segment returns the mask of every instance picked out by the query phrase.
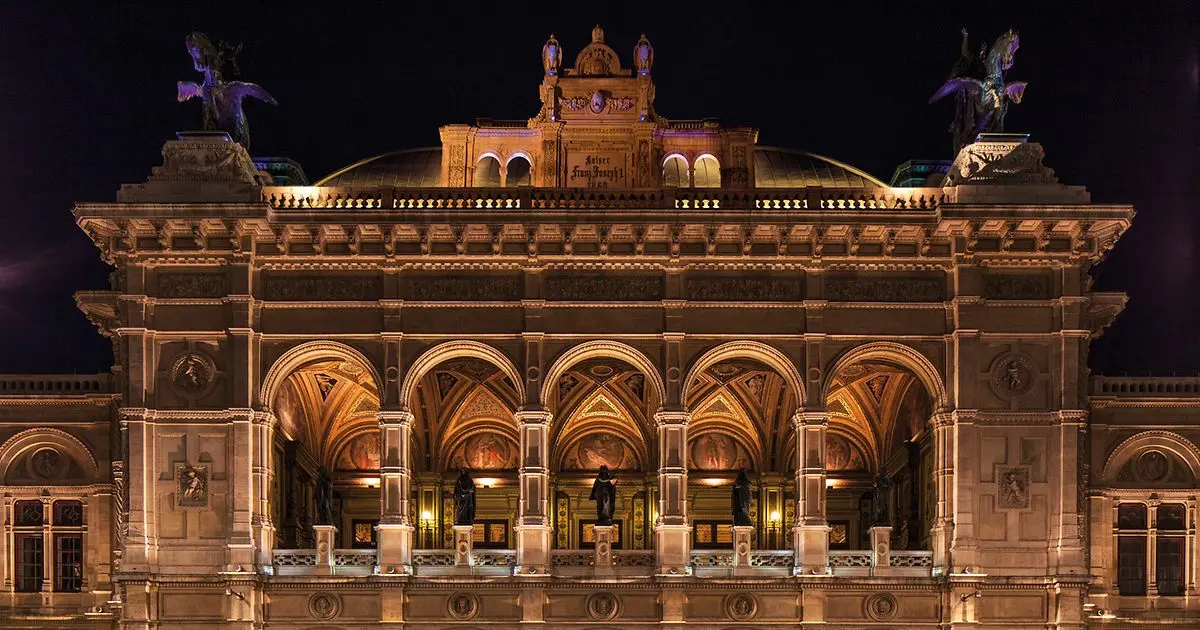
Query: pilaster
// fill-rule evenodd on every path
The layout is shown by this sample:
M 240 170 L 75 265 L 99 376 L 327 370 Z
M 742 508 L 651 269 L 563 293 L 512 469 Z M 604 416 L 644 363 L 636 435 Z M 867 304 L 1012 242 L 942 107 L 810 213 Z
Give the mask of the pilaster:
M 691 526 L 688 518 L 687 505 L 688 476 L 686 455 L 687 429 L 692 414 L 682 411 L 659 411 L 655 415 L 659 452 L 658 480 L 659 494 L 658 518 L 655 527 L 658 573 L 665 575 L 685 575 L 690 561 Z
M 409 510 L 411 474 L 411 458 L 410 451 L 413 414 L 406 409 L 376 412 L 380 425 L 381 459 L 380 480 L 381 496 L 381 519 L 376 528 L 380 570 L 386 573 L 408 572 L 411 568 L 411 554 L 413 546 L 413 527 Z
M 809 573 L 825 573 L 828 567 L 828 534 L 830 530 L 826 516 L 826 483 L 825 452 L 829 415 L 826 410 L 803 410 L 793 416 L 793 426 L 796 433 L 796 488 L 797 500 L 796 521 L 793 528 L 793 547 L 795 551 L 795 567 Z
M 522 410 L 515 413 L 519 431 L 521 465 L 518 472 L 520 493 L 518 521 L 514 529 L 516 534 L 518 571 L 522 574 L 543 574 L 549 570 L 552 533 L 550 522 L 549 477 L 548 459 L 550 426 L 553 416 L 548 411 Z

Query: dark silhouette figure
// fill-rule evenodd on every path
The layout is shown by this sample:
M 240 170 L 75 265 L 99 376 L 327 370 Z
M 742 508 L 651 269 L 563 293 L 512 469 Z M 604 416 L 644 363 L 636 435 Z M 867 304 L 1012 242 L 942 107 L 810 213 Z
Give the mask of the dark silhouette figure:
M 227 131 L 233 140 L 249 150 L 249 127 L 242 109 L 242 102 L 245 97 L 251 97 L 276 106 L 278 102 L 258 84 L 239 81 L 227 81 L 224 74 L 227 66 L 236 74 L 237 70 L 236 58 L 241 46 L 234 47 L 222 42 L 220 46 L 214 46 L 204 33 L 193 32 L 184 40 L 195 69 L 205 75 L 201 83 L 177 81 L 177 100 L 181 102 L 198 97 L 203 101 L 203 130 L 208 131 Z
M 750 516 L 751 492 L 751 484 L 746 474 L 745 469 L 740 469 L 736 480 L 733 484 L 731 502 L 732 506 L 733 524 L 736 526 L 748 526 L 752 524 Z
M 316 494 L 315 498 L 316 516 L 316 525 L 329 525 L 333 524 L 333 488 L 332 481 L 323 467 L 318 470 L 316 485 Z
M 873 502 L 874 512 L 872 522 L 872 526 L 890 526 L 889 509 L 889 498 L 890 480 L 881 474 L 875 479 L 873 497 Z
M 612 525 L 615 506 L 615 482 L 606 465 L 602 465 L 593 486 L 589 499 L 595 501 L 597 514 L 596 525 Z
M 461 470 L 453 492 L 455 514 L 454 525 L 474 525 L 476 513 L 476 489 L 472 479 L 466 470 Z

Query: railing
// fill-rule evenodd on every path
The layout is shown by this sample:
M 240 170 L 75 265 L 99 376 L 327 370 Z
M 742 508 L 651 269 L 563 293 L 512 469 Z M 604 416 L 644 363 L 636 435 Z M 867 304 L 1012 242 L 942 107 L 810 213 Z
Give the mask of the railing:
M 480 567 L 512 567 L 516 565 L 516 550 L 473 550 L 472 556 L 475 566 Z
M 753 567 L 768 568 L 781 568 L 789 571 L 793 568 L 795 559 L 795 553 L 790 550 L 752 550 L 750 553 L 749 566 Z
M 551 551 L 551 561 L 553 566 L 558 567 L 589 567 L 594 566 L 595 551 L 586 550 L 555 549 Z
M 892 567 L 905 568 L 911 567 L 918 568 L 932 568 L 933 564 L 932 551 L 892 551 L 890 554 L 890 563 Z
M 334 555 L 334 565 L 338 567 L 353 567 L 362 568 L 373 570 L 377 563 L 377 553 L 375 549 L 347 549 L 345 550 L 335 550 Z
M 452 550 L 434 549 L 424 549 L 412 551 L 412 562 L 415 567 L 446 567 L 455 565 L 455 552 Z
M 1200 396 L 1200 377 L 1120 377 L 1098 376 L 1092 378 L 1092 395 L 1123 395 L 1135 397 L 1155 397 Z
M 277 568 L 284 567 L 316 567 L 316 551 L 311 549 L 277 549 L 272 551 L 272 558 L 273 566 Z
M 843 567 L 847 568 L 852 567 L 871 567 L 872 553 L 870 550 L 831 550 L 829 553 L 829 562 L 831 567 L 836 568 Z
M 657 563 L 657 559 L 655 550 L 618 550 L 613 552 L 613 558 L 614 566 L 621 567 L 643 567 L 654 568 Z
M 691 553 L 691 564 L 695 568 L 732 567 L 734 554 L 732 550 L 693 550 Z
M 71 394 L 108 393 L 110 389 L 110 375 L 104 374 L 92 374 L 90 375 L 0 375 L 0 395 L 27 394 L 41 395 L 46 394 Z
M 437 210 L 458 209 L 617 210 L 640 209 L 762 210 L 899 211 L 931 210 L 948 201 L 946 193 L 937 188 L 880 188 L 876 189 L 815 187 L 788 189 L 703 189 L 681 188 L 644 189 L 503 188 L 380 188 L 372 189 L 301 186 L 267 186 L 262 189 L 262 200 L 276 210 Z

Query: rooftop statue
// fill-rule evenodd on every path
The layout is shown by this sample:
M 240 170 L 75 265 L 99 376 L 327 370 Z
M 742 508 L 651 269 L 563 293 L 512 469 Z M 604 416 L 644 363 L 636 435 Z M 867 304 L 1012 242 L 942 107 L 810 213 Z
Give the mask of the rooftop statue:
M 543 48 L 542 57 L 545 74 L 549 76 L 554 76 L 558 74 L 558 70 L 560 66 L 562 57 L 562 48 L 555 36 L 552 33 Z
M 233 47 L 224 42 L 215 47 L 204 33 L 193 32 L 184 40 L 195 69 L 205 75 L 201 83 L 181 81 L 177 83 L 177 100 L 181 102 L 198 97 L 203 101 L 203 129 L 207 131 L 224 131 L 229 133 L 233 140 L 249 150 L 249 128 L 242 109 L 242 100 L 248 96 L 277 106 L 277 101 L 258 84 L 239 81 L 227 81 L 224 74 L 227 68 L 234 74 L 238 73 L 236 58 L 241 46 Z
M 964 28 L 959 59 L 952 70 L 950 77 L 930 99 L 930 104 L 952 93 L 957 94 L 956 115 L 950 129 L 954 138 L 955 152 L 971 142 L 978 133 L 988 132 L 995 133 L 1004 132 L 1004 121 L 1010 103 L 1021 103 L 1027 83 L 1022 81 L 1007 83 L 1004 74 L 1013 66 L 1015 53 L 1019 46 L 1019 34 L 1011 29 L 999 37 L 987 52 L 981 51 L 977 58 L 972 58 L 968 51 L 967 33 Z
M 654 50 L 652 46 L 644 33 L 642 33 L 634 49 L 634 62 L 638 76 L 645 76 L 649 75 L 654 59 Z

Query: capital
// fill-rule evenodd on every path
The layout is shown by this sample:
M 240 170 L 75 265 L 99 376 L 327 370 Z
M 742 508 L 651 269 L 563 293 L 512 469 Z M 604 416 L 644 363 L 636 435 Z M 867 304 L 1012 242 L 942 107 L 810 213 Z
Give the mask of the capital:
M 551 423 L 553 416 L 551 412 L 543 410 L 519 410 L 514 414 L 515 418 L 519 424 L 542 424 L 547 425 Z
M 829 413 L 825 410 L 816 410 L 809 409 L 805 410 L 798 410 L 792 417 L 792 423 L 794 427 L 798 429 L 804 426 L 827 426 L 829 423 Z
M 679 410 L 667 411 L 661 410 L 654 414 L 655 426 L 678 425 L 686 426 L 690 422 L 692 414 L 688 411 L 677 411 Z
M 376 416 L 381 426 L 402 426 L 411 425 L 414 420 L 414 414 L 405 408 L 400 410 L 381 410 L 376 412 Z

